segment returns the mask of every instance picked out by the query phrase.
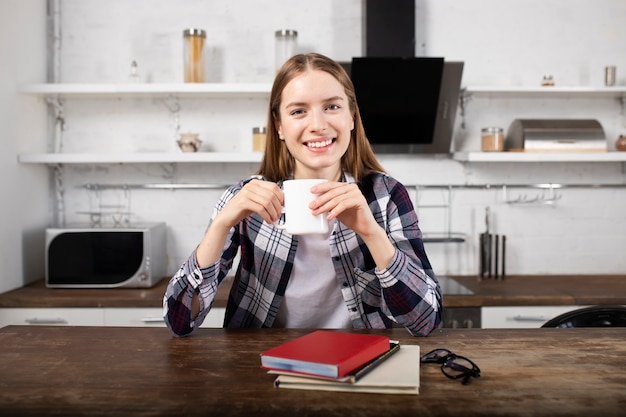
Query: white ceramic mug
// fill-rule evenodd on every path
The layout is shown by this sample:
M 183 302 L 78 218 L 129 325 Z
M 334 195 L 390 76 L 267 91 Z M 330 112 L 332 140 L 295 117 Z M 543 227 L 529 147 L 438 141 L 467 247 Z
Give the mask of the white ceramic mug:
M 327 233 L 329 229 L 328 222 L 324 213 L 316 216 L 312 215 L 309 206 L 310 202 L 317 196 L 309 190 L 315 185 L 327 181 L 323 179 L 300 179 L 298 180 L 288 180 L 283 182 L 284 199 L 285 201 L 283 210 L 284 216 L 284 223 L 279 222 L 274 225 L 280 229 L 285 230 L 292 235 L 313 234 L 322 234 Z

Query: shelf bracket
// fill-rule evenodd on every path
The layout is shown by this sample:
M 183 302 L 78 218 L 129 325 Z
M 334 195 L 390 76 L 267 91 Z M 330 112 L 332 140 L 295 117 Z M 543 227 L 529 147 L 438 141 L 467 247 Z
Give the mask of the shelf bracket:
M 467 104 L 471 99 L 472 96 L 471 93 L 468 93 L 466 88 L 462 88 L 459 97 L 459 105 L 461 120 L 460 127 L 464 130 L 466 126 L 465 124 L 466 118 L 465 120 Z
M 181 108 L 178 96 L 169 95 L 164 99 L 162 101 L 172 115 L 174 128 L 174 140 L 178 140 L 180 132 L 180 114 Z
M 626 128 L 626 94 L 622 94 L 617 100 L 618 100 L 619 106 L 619 115 L 622 116 L 622 126 Z
M 50 167 L 53 173 L 54 187 L 54 207 L 56 208 L 55 213 L 54 224 L 61 226 L 65 226 L 66 221 L 65 216 L 65 205 L 64 196 L 65 192 L 64 183 L 63 167 L 62 164 L 56 164 Z
M 52 148 L 53 152 L 57 153 L 61 152 L 63 147 L 62 138 L 62 133 L 65 128 L 65 123 L 63 101 L 57 97 L 48 97 L 46 101 L 53 116 L 54 120 L 54 133 L 52 139 Z

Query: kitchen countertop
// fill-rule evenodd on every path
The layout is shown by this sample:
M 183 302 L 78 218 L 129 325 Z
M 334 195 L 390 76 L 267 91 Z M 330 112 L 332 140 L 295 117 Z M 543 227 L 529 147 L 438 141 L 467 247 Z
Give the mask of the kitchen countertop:
M 262 351 L 312 331 L 305 329 L 198 329 L 188 338 L 174 338 L 163 328 L 143 328 L 68 326 L 6 326 L 0 332 L 0 415 L 13 416 L 201 416 L 325 416 L 397 417 L 414 416 L 553 416 L 623 416 L 626 403 L 626 328 L 522 329 L 438 329 L 426 337 L 412 337 L 403 329 L 373 330 L 350 330 L 354 333 L 380 334 L 400 341 L 401 345 L 419 345 L 422 353 L 438 348 L 445 348 L 471 359 L 481 368 L 481 376 L 467 385 L 445 377 L 436 363 L 420 365 L 420 395 L 394 395 L 293 390 L 273 387 L 274 376 L 261 369 L 259 355 Z
M 503 280 L 494 280 L 484 279 L 480 282 L 476 277 L 462 276 L 453 276 L 452 278 L 471 290 L 473 294 L 456 295 L 444 294 L 444 307 L 464 307 L 542 305 L 626 305 L 626 275 L 547 275 L 545 276 L 510 276 Z M 164 294 L 169 278 L 165 278 L 152 288 L 67 289 L 63 288 L 47 288 L 42 280 L 15 290 L 0 294 L 0 308 L 14 307 L 35 308 L 78 307 L 88 308 L 111 307 L 161 307 Z M 214 307 L 225 307 L 229 289 L 229 285 L 223 285 L 219 288 Z
M 169 279 L 169 277 L 163 279 L 151 288 L 47 288 L 42 280 L 8 292 L 0 294 L 0 307 L 51 308 L 61 307 L 68 308 L 101 308 L 105 307 L 122 308 L 134 307 L 139 308 L 162 307 L 163 299 Z M 219 289 L 214 305 L 216 307 L 225 307 L 231 285 L 222 285 Z
M 455 307 L 492 306 L 591 305 L 621 305 L 626 304 L 626 275 L 534 275 L 532 276 L 508 276 L 504 280 L 486 279 L 479 281 L 476 277 L 460 276 L 454 276 L 456 280 L 474 292 L 472 296 L 460 296 L 452 295 L 444 296 L 444 306 Z

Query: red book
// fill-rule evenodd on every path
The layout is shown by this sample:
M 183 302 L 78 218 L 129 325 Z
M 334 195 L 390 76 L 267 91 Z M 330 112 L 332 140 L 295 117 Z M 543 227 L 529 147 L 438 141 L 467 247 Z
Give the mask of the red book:
M 322 330 L 318 330 L 265 351 L 261 353 L 261 366 L 266 369 L 286 371 L 335 378 L 341 378 L 386 352 L 390 349 L 390 342 L 387 336 L 346 333 Z

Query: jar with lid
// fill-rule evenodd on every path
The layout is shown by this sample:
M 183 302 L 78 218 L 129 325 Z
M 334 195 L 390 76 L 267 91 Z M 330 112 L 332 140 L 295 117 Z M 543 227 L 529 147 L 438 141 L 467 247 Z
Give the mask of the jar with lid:
M 617 151 L 626 151 L 626 135 L 620 135 L 616 141 L 615 143 L 615 147 Z
M 503 129 L 498 127 L 486 127 L 481 130 L 481 147 L 482 151 L 488 152 L 499 151 L 503 151 L 504 147 L 504 138 Z
M 253 152 L 264 152 L 266 145 L 266 127 L 253 127 Z
M 541 86 L 554 86 L 555 84 L 553 76 L 550 74 L 546 74 L 548 75 L 544 75 L 542 80 L 541 82 Z
M 276 72 L 280 69 L 283 64 L 296 53 L 298 31 L 292 30 L 284 29 L 275 31 L 275 68 Z
M 199 29 L 192 28 L 183 30 L 184 48 L 184 82 L 194 83 L 205 82 L 205 61 L 204 46 L 206 35 L 206 31 Z

